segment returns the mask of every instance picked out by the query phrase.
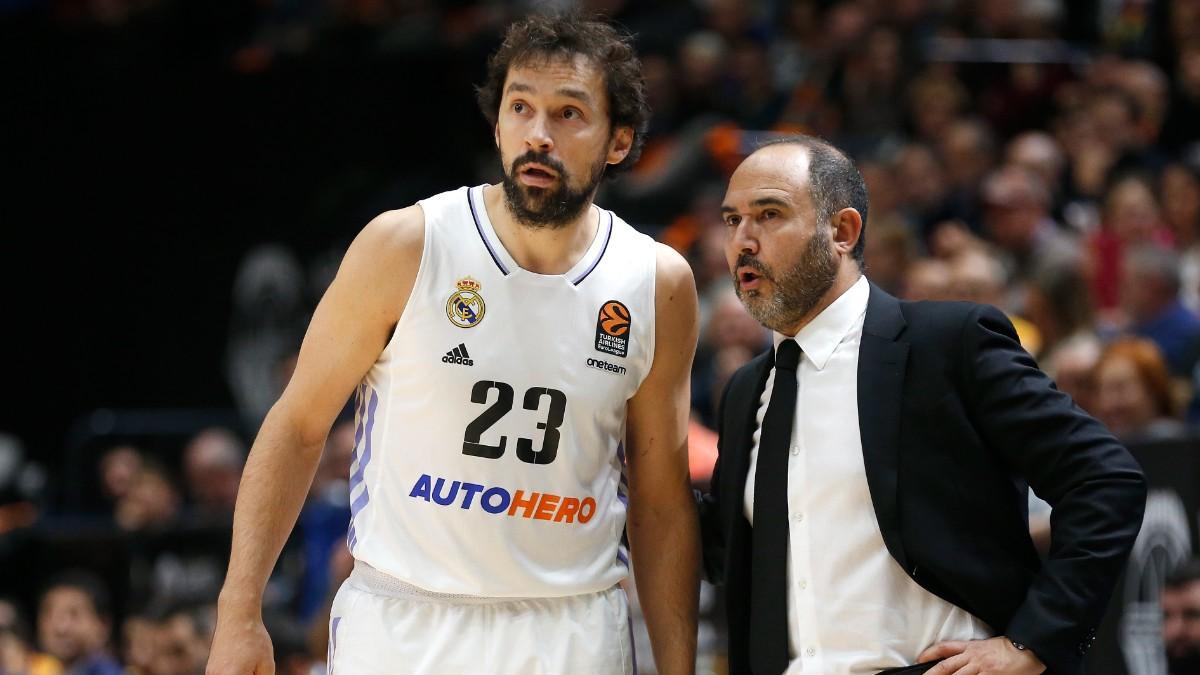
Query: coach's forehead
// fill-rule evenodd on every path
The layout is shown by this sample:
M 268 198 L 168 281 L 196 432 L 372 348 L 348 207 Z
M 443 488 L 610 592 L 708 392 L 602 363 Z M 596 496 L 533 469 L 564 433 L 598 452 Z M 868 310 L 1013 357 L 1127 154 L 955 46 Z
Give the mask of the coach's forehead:
M 737 202 L 748 202 L 768 196 L 783 198 L 799 207 L 807 205 L 810 201 L 808 177 L 809 155 L 807 148 L 800 145 L 788 143 L 768 146 L 755 151 L 742 162 L 732 175 L 726 197 L 726 205 L 737 206 Z

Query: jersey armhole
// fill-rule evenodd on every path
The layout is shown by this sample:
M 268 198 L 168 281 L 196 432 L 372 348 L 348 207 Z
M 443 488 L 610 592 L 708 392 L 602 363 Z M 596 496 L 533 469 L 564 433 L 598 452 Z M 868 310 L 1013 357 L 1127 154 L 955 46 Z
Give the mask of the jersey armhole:
M 405 301 L 405 306 L 381 355 L 390 354 L 393 346 L 404 325 L 406 318 L 411 314 L 412 300 L 418 297 L 427 276 L 428 260 L 430 256 L 433 229 L 430 217 L 421 200 L 416 205 L 421 209 L 423 224 L 423 239 L 421 257 L 411 290 Z
M 653 239 L 647 236 L 648 259 L 647 263 L 649 268 L 648 279 L 648 306 L 652 317 L 646 341 L 647 347 L 642 374 L 634 391 L 639 391 L 655 362 L 657 339 L 657 325 L 658 321 L 657 310 L 657 242 Z

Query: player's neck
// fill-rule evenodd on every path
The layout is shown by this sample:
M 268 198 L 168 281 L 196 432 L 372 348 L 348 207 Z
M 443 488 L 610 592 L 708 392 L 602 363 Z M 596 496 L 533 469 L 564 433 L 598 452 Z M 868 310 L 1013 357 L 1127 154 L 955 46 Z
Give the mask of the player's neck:
M 514 261 L 525 270 L 540 274 L 550 275 L 566 273 L 584 256 L 594 239 L 599 225 L 599 213 L 590 203 L 573 222 L 559 228 L 539 228 L 526 226 L 518 222 L 507 206 L 502 185 L 489 185 L 484 190 L 484 204 L 493 227 L 502 244 Z

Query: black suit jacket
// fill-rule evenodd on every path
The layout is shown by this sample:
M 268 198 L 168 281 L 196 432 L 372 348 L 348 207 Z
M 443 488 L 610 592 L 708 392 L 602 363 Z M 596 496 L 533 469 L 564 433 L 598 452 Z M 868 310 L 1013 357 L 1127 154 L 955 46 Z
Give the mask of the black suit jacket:
M 997 632 L 1028 646 L 1057 675 L 1077 673 L 1141 524 L 1147 488 L 1140 468 L 1121 443 L 1059 391 L 1020 346 L 1011 323 L 995 308 L 967 303 L 902 302 L 871 285 L 860 350 L 857 403 L 862 445 L 872 504 L 889 553 L 920 586 L 982 619 Z M 751 527 L 743 514 L 743 497 L 757 406 L 774 358 L 770 350 L 734 373 L 721 402 L 719 454 L 709 493 L 701 500 L 705 564 L 710 581 L 726 583 L 731 673 L 750 673 L 748 647 L 751 571 Z M 1042 564 L 1028 535 L 1026 483 L 1053 506 L 1051 552 Z

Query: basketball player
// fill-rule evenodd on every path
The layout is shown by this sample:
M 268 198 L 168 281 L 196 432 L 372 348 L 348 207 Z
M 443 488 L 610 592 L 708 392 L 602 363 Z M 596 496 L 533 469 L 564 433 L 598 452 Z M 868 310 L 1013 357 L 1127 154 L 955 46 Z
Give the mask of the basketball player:
M 208 674 L 272 673 L 271 646 L 260 617 L 264 585 L 308 490 L 327 432 L 347 396 L 355 394 L 357 441 L 351 481 L 352 521 L 347 538 L 356 567 L 332 603 L 329 672 L 348 675 L 410 673 L 628 673 L 634 670 L 627 601 L 619 585 L 630 563 L 621 541 L 626 517 L 639 589 L 660 673 L 691 673 L 695 653 L 698 538 L 686 459 L 689 371 L 697 335 L 696 292 L 690 270 L 681 258 L 591 202 L 601 178 L 635 162 L 648 113 L 637 59 L 628 41 L 606 24 L 572 18 L 534 16 L 511 26 L 478 94 L 493 129 L 504 172 L 503 184 L 461 188 L 377 217 L 357 237 L 314 315 L 291 382 L 266 419 L 247 463 L 237 504 L 230 566 L 218 606 L 218 620 Z

